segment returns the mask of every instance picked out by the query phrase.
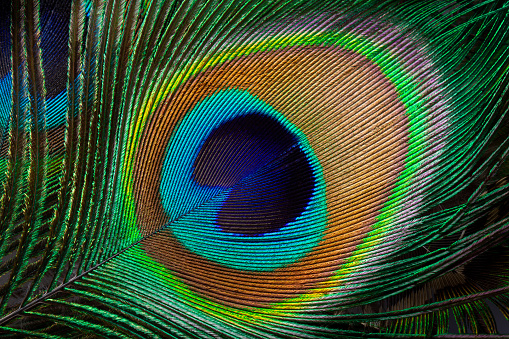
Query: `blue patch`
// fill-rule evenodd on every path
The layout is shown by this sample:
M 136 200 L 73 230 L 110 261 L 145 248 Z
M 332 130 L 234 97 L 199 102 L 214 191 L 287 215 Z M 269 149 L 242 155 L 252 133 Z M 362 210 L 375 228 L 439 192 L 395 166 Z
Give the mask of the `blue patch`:
M 169 226 L 178 240 L 190 250 L 210 260 L 235 269 L 258 271 L 270 271 L 287 266 L 302 258 L 320 242 L 326 228 L 327 218 L 324 180 L 321 167 L 305 136 L 281 114 L 265 103 L 247 92 L 236 90 L 226 90 L 205 99 L 186 115 L 172 136 L 167 147 L 161 175 L 160 193 L 163 206 L 171 221 Z M 275 231 L 262 234 L 248 235 L 235 232 L 228 232 L 217 224 L 218 215 L 234 190 L 239 188 L 238 182 L 231 185 L 200 185 L 193 177 L 195 161 L 208 137 L 223 124 L 235 118 L 254 113 L 269 117 L 279 123 L 297 144 L 293 147 L 303 153 L 311 169 L 313 182 L 311 196 L 299 216 Z M 258 173 L 246 173 L 247 177 L 241 182 L 256 183 Z

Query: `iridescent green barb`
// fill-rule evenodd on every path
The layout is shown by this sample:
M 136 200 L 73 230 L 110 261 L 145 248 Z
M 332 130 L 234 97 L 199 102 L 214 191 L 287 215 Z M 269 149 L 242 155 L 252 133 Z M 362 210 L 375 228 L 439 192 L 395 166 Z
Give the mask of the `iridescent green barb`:
M 0 4 L 0 298 L 0 337 L 211 338 L 404 338 L 503 337 L 509 335 L 509 1 L 365 1 L 293 0 L 287 1 L 15 0 Z

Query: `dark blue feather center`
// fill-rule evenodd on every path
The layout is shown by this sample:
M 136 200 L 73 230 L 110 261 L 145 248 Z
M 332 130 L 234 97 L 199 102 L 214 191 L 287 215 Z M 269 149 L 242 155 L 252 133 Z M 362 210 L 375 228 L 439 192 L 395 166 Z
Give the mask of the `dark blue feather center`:
M 276 231 L 293 221 L 303 212 L 311 199 L 315 182 L 312 169 L 305 154 L 298 146 L 298 139 L 273 118 L 253 112 L 227 121 L 212 131 L 201 148 L 193 166 L 193 180 L 200 185 L 212 187 L 231 187 L 232 189 L 217 216 L 216 223 L 225 232 L 249 235 L 260 235 Z

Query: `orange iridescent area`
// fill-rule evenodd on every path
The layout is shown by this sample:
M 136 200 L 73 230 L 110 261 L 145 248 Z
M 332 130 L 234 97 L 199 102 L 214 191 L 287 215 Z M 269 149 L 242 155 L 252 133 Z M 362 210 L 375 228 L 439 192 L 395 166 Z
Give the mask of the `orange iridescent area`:
M 285 116 L 288 121 L 298 127 L 306 137 L 321 165 L 326 186 L 327 214 L 327 229 L 320 243 L 306 256 L 290 265 L 267 272 L 249 272 L 226 267 L 208 260 L 188 250 L 168 230 L 154 234 L 144 247 L 147 253 L 170 270 L 193 290 L 206 297 L 236 306 L 262 306 L 303 294 L 328 282 L 359 244 L 375 222 L 376 217 L 391 193 L 402 170 L 407 151 L 408 125 L 404 105 L 399 98 L 395 87 L 375 64 L 360 54 L 338 47 L 299 46 L 273 51 L 252 53 L 215 66 L 186 81 L 161 104 L 148 120 L 137 152 L 134 176 L 134 189 L 140 233 L 146 236 L 169 221 L 161 204 L 160 195 L 161 171 L 167 144 L 182 118 L 202 100 L 222 90 L 231 89 L 246 91 L 266 103 Z M 327 285 L 332 288 L 342 283 L 338 281 Z

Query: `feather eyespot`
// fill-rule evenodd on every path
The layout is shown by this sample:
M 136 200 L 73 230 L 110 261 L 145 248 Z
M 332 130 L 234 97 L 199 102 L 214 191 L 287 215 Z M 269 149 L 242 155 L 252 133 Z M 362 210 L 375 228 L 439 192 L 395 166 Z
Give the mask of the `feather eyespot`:
M 158 104 L 142 135 L 134 172 L 139 228 L 141 232 L 163 226 L 151 224 L 152 216 L 160 215 L 168 226 L 144 246 L 147 254 L 173 272 L 196 292 L 217 301 L 242 306 L 260 306 L 292 299 L 302 294 L 338 288 L 341 284 L 338 274 L 348 261 L 356 246 L 362 243 L 397 183 L 408 151 L 408 120 L 405 107 L 396 87 L 378 65 L 358 52 L 340 45 L 341 41 L 329 47 L 292 45 L 263 52 L 253 52 L 207 68 L 186 80 Z M 221 290 L 209 288 L 219 281 Z M 193 264 L 186 267 L 181 265 L 182 260 Z M 202 167 L 210 169 L 204 174 L 200 172 Z M 208 182 L 201 178 L 206 174 Z

